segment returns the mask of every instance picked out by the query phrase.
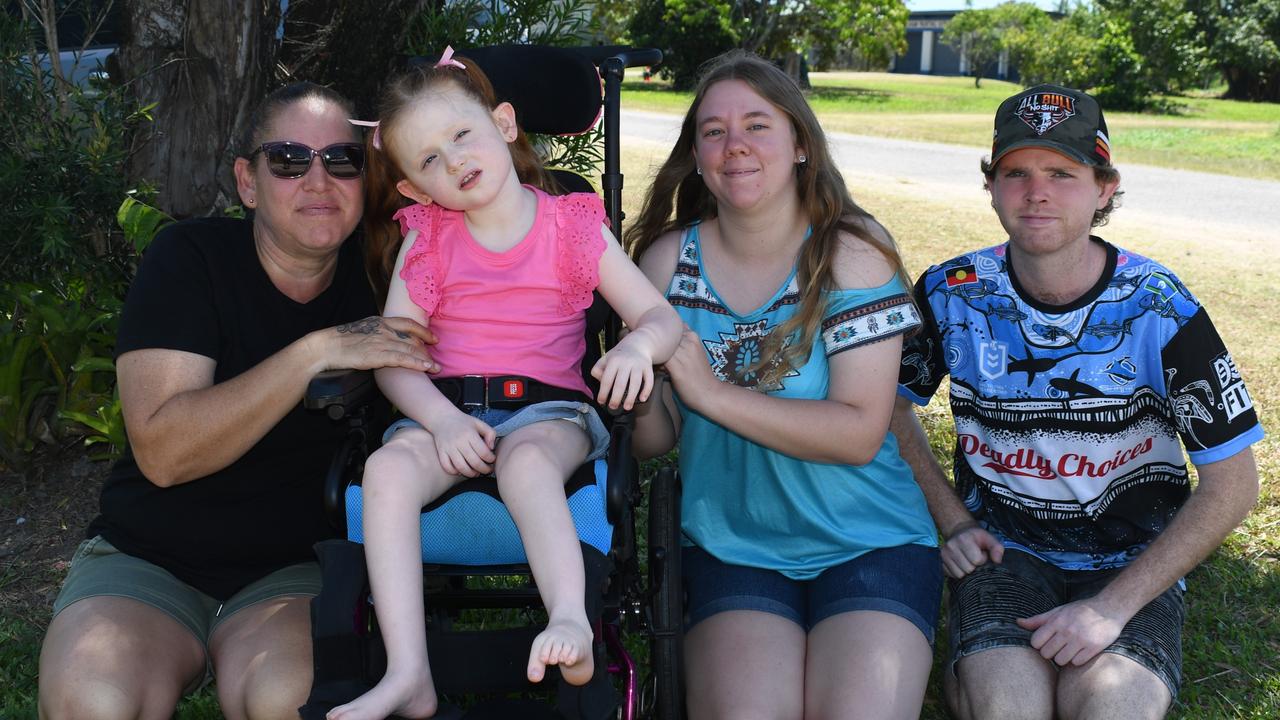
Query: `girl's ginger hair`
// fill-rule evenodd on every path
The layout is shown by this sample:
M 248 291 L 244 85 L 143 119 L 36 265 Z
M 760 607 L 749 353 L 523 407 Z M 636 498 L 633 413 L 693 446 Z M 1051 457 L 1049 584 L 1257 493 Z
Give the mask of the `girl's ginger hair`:
M 759 386 L 771 385 L 806 362 L 825 309 L 825 292 L 834 288 L 833 259 L 842 233 L 850 233 L 876 248 L 892 266 L 906 288 L 911 286 L 893 241 L 884 229 L 886 240 L 879 239 L 870 228 L 878 226 L 873 217 L 854 202 L 828 148 L 826 137 L 815 115 L 796 83 L 773 64 L 742 50 L 732 50 L 710 61 L 704 70 L 691 105 L 683 119 L 680 134 L 668 158 L 659 169 L 638 218 L 624 235 L 630 252 L 637 260 L 662 235 L 717 216 L 717 201 L 697 174 L 694 156 L 698 110 L 711 86 L 724 81 L 741 80 L 790 118 L 796 144 L 808 158 L 795 166 L 798 196 L 812 231 L 797 257 L 797 274 L 802 300 L 796 313 L 764 339 L 760 361 L 747 371 L 759 374 Z
M 447 82 L 491 111 L 500 104 L 488 78 L 474 61 L 458 54 L 454 57 L 466 67 L 423 65 L 411 68 L 391 81 L 383 91 L 378 104 L 378 134 L 370 132 L 366 141 L 365 200 L 364 224 L 366 240 L 365 251 L 366 270 L 380 303 L 384 303 L 402 238 L 398 222 L 392 219 L 395 212 L 413 202 L 399 193 L 395 185 L 406 176 L 396 165 L 391 156 L 397 122 L 419 99 Z M 522 183 L 532 185 L 552 194 L 561 194 L 563 190 L 546 169 L 522 128 L 517 123 L 517 137 L 508 145 L 517 175 Z M 373 137 L 379 137 L 380 148 L 374 146 Z

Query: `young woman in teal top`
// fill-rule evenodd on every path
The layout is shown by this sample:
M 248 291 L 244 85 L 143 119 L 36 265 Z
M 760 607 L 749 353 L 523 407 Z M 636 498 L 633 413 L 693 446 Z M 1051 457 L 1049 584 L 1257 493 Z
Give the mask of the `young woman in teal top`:
M 671 382 L 637 413 L 636 449 L 642 456 L 661 454 L 680 441 L 686 606 L 685 662 L 688 711 L 693 718 L 866 716 L 879 718 L 918 717 L 928 676 L 941 584 L 936 532 L 919 488 L 888 432 L 903 334 L 920 324 L 891 237 L 848 194 L 816 118 L 791 78 L 758 57 L 736 51 L 720 57 L 705 72 L 672 153 L 662 166 L 628 241 L 647 275 L 665 294 L 688 326 L 676 355 L 665 364 Z

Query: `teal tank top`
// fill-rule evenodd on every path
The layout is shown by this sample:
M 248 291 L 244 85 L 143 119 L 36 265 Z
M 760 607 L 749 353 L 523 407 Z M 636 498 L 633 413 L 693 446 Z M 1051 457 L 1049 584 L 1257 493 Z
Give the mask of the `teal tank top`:
M 856 466 L 802 460 L 754 443 L 690 409 L 677 399 L 683 419 L 678 460 L 683 481 L 682 526 L 686 539 L 726 563 L 771 569 L 798 580 L 806 580 L 871 550 L 910 544 L 936 546 L 938 538 L 923 496 L 908 465 L 900 458 L 895 437 L 889 433 L 875 458 L 868 465 Z M 908 292 L 896 276 L 880 287 L 829 292 L 821 330 L 805 365 L 788 373 L 773 387 L 761 387 L 740 372 L 756 363 L 762 338 L 797 312 L 800 299 L 795 270 L 774 296 L 747 315 L 737 315 L 723 303 L 702 271 L 698 225 L 686 229 L 674 276 L 665 294 L 683 320 L 701 339 L 713 372 L 723 382 L 733 381 L 782 398 L 825 399 L 829 381 L 829 356 L 902 333 L 921 324 Z

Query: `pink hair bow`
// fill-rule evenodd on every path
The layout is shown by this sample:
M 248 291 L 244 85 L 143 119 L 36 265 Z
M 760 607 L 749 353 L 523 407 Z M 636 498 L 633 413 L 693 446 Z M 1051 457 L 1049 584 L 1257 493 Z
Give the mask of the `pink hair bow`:
M 442 55 L 435 65 L 436 68 L 451 66 L 466 70 L 466 66 L 454 58 L 454 51 L 451 46 L 447 46 Z
M 357 126 L 374 128 L 372 140 L 372 144 L 373 148 L 380 150 L 382 149 L 380 134 L 380 121 L 365 121 L 353 119 L 349 119 L 348 122 L 353 125 Z

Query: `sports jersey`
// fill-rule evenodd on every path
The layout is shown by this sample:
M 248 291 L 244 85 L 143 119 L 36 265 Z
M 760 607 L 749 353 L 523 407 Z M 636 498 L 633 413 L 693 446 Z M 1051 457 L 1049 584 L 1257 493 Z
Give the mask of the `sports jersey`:
M 914 287 L 925 329 L 904 347 L 899 394 L 926 405 L 946 374 L 951 378 L 950 400 L 957 436 L 954 454 L 955 485 L 970 513 L 1008 546 L 1029 551 L 1065 569 L 1096 569 L 1126 566 L 1166 527 L 1190 494 L 1188 474 L 1180 439 L 1193 463 L 1204 464 L 1228 458 L 1262 438 L 1263 433 L 1238 370 L 1203 307 L 1173 273 L 1159 263 L 1093 238 L 1107 249 L 1106 266 L 1097 283 L 1078 300 L 1059 307 L 1037 301 L 1022 290 L 1008 259 L 1008 243 L 964 255 L 927 270 Z

